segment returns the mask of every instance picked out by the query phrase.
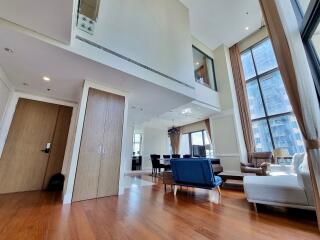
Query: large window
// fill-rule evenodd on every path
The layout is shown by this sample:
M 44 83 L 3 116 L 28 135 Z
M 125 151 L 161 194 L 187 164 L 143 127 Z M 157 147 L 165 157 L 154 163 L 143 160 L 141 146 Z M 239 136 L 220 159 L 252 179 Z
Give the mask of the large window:
M 142 138 L 142 134 L 138 133 L 134 133 L 133 136 L 133 156 L 140 156 L 141 154 Z
M 193 46 L 193 58 L 194 70 L 195 78 L 196 82 L 197 82 L 210 88 L 217 91 L 217 89 L 215 77 L 214 64 L 213 59 L 208 56 L 200 50 L 197 48 Z
M 304 43 L 309 62 L 318 96 L 320 100 L 320 0 L 291 0 L 297 17 L 298 22 L 300 26 L 301 34 L 303 42 Z
M 265 151 L 271 151 L 276 148 L 282 148 L 287 149 L 290 155 L 304 151 L 304 147 L 301 135 L 287 95 L 285 89 L 278 67 L 270 39 L 267 38 L 241 53 L 241 58 L 246 82 L 247 92 L 251 118 L 256 151 L 260 152 Z
M 196 145 L 205 146 L 206 148 L 206 156 L 209 157 L 213 157 L 213 152 L 212 145 L 210 141 L 208 136 L 207 131 L 204 130 L 200 131 L 183 134 L 180 141 L 180 150 L 183 155 L 188 154 L 192 154 L 192 146 Z

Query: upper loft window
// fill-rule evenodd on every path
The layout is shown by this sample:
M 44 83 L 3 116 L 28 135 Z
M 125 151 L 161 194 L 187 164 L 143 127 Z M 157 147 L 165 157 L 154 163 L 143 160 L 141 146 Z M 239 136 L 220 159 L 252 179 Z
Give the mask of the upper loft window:
M 213 90 L 217 91 L 216 81 L 215 77 L 214 64 L 213 59 L 194 46 L 193 47 L 193 59 L 195 78 L 196 82 L 213 89 Z
M 246 86 L 251 119 L 256 151 L 258 152 L 271 151 L 278 148 L 285 149 L 290 156 L 295 153 L 304 152 L 304 146 L 301 134 L 284 86 L 272 46 L 270 39 L 267 38 L 241 53 L 241 58 L 246 82 Z

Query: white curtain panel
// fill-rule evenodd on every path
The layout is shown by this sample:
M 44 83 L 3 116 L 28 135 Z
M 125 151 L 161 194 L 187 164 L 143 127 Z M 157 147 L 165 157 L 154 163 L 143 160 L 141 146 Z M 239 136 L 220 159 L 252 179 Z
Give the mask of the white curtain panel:
M 308 140 L 320 140 L 320 109 L 312 76 L 307 59 L 300 33 L 298 24 L 290 0 L 276 0 L 277 7 L 278 9 L 287 39 L 291 52 L 292 59 L 295 67 L 295 72 L 298 84 L 299 95 L 302 107 L 303 117 L 306 128 Z M 309 160 L 312 164 L 312 169 L 309 171 L 313 171 L 315 176 L 318 190 L 320 193 L 320 149 L 308 149 Z

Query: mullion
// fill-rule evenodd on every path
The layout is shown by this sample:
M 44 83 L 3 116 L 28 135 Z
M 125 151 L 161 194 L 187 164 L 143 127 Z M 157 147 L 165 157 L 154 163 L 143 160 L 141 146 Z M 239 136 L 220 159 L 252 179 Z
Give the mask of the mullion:
M 256 73 L 257 75 L 253 77 L 248 79 L 247 81 L 246 79 L 246 83 L 253 81 L 259 77 L 261 78 L 265 76 L 269 75 L 280 70 L 278 69 L 280 68 L 276 67 L 263 73 L 259 75 Z
M 262 102 L 263 107 L 267 121 L 266 120 L 268 128 L 271 140 L 273 150 L 275 147 L 275 146 L 272 133 L 270 124 L 267 118 L 268 116 L 266 108 L 266 106 L 262 91 L 260 83 L 260 75 L 258 73 L 255 60 L 253 55 L 253 51 L 251 47 L 250 49 L 251 55 L 253 62 L 254 67 L 256 74 L 258 87 L 259 89 Z

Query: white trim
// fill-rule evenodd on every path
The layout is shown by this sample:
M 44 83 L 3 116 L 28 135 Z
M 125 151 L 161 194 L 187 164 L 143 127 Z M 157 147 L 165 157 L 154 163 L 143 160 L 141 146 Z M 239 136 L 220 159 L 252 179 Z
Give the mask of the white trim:
M 127 118 L 128 110 L 127 93 L 122 91 L 110 88 L 104 85 L 93 82 L 94 81 L 85 80 L 83 85 L 83 89 L 79 109 L 78 116 L 78 120 L 75 134 L 69 171 L 65 184 L 65 192 L 63 200 L 64 205 L 72 202 L 72 197 L 75 179 L 79 153 L 80 149 L 81 139 L 84 122 L 87 100 L 88 96 L 89 88 L 93 88 L 123 96 L 125 97 L 125 106 L 124 117 L 123 132 L 123 136 L 121 154 L 120 178 L 119 181 L 122 182 L 125 168 L 124 167 L 125 159 L 123 159 L 125 155 L 124 140 L 126 136 Z M 124 192 L 124 188 L 121 188 L 122 184 L 119 183 L 119 194 L 122 194 Z
M 216 152 L 215 157 L 240 157 L 240 154 L 238 153 L 223 153 L 219 154 L 221 153 L 217 153 Z
M 223 118 L 229 116 L 233 116 L 234 114 L 234 110 L 233 108 L 229 108 L 231 109 L 224 110 L 218 113 L 212 115 L 211 117 L 213 120 L 216 119 Z

